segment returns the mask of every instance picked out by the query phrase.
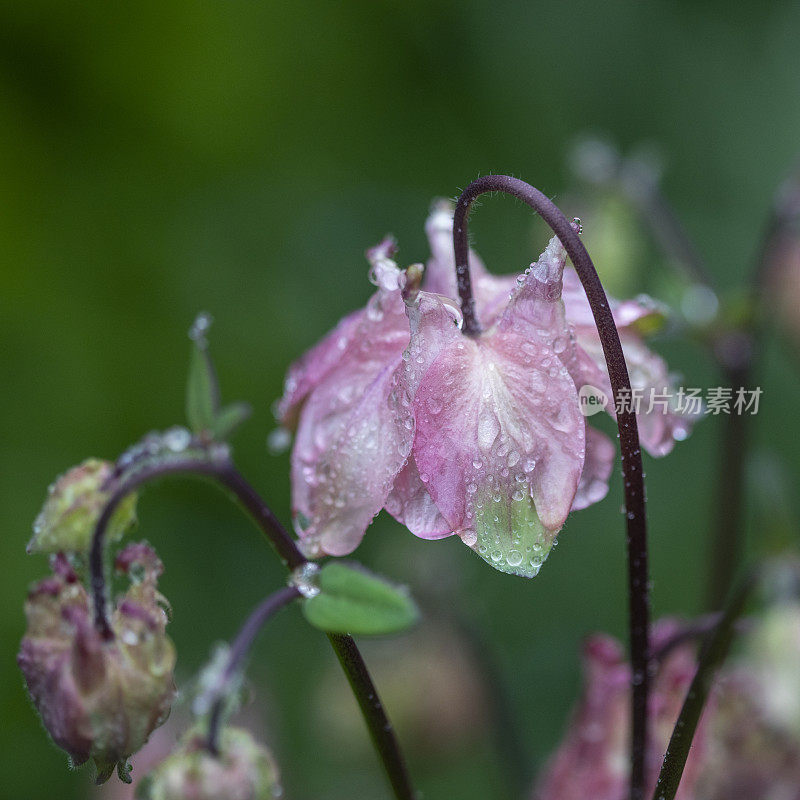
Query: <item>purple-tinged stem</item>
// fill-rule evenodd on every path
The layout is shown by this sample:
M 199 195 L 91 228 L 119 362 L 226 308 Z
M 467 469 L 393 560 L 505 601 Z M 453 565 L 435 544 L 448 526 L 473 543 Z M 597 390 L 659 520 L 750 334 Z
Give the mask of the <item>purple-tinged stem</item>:
M 541 192 L 523 181 L 509 176 L 489 175 L 477 179 L 464 190 L 457 202 L 454 217 L 454 245 L 458 287 L 464 320 L 463 330 L 467 335 L 476 336 L 480 331 L 476 318 L 469 274 L 468 217 L 472 202 L 483 193 L 503 192 L 520 199 L 536 211 L 557 235 L 572 261 L 589 301 L 601 341 L 614 396 L 620 442 L 627 528 L 630 641 L 632 673 L 632 713 L 631 800 L 640 800 L 644 797 L 645 759 L 648 721 L 647 714 L 649 687 L 649 621 L 650 617 L 647 538 L 643 469 L 636 417 L 631 407 L 631 385 L 618 333 L 606 295 L 589 254 L 570 222 L 555 204 Z
M 259 631 L 277 612 L 296 599 L 302 596 L 300 591 L 294 586 L 287 586 L 270 595 L 258 605 L 244 623 L 231 646 L 228 658 L 217 686 L 215 687 L 210 709 L 207 739 L 207 749 L 214 755 L 218 755 L 219 734 L 223 719 L 223 713 L 226 696 L 230 689 L 232 682 L 240 671 Z
M 122 482 L 111 495 L 98 520 L 93 535 L 89 556 L 90 582 L 94 604 L 95 626 L 105 639 L 113 638 L 108 615 L 107 591 L 104 570 L 105 532 L 116 509 L 122 501 L 140 486 L 168 475 L 187 475 L 211 478 L 229 490 L 253 518 L 286 566 L 291 570 L 301 565 L 306 561 L 287 532 L 250 484 L 241 475 L 229 460 L 201 460 L 194 457 L 151 465 L 141 469 Z
M 757 361 L 765 319 L 763 305 L 778 255 L 786 245 L 786 238 L 793 242 L 797 237 L 796 227 L 800 218 L 800 173 L 796 170 L 778 192 L 761 236 L 750 281 L 751 304 L 755 308 L 741 329 L 714 341 L 714 354 L 734 392 L 739 386 L 751 391 L 757 370 Z M 708 589 L 708 608 L 720 608 L 730 590 L 741 560 L 744 543 L 744 524 L 745 470 L 749 435 L 752 424 L 749 415 L 742 413 L 730 413 L 725 421 L 719 467 L 719 482 L 715 506 L 715 527 L 710 545 L 709 562 L 712 566 Z
M 194 457 L 142 468 L 117 487 L 103 510 L 94 530 L 89 559 L 90 581 L 95 610 L 95 626 L 107 640 L 114 638 L 107 614 L 107 593 L 104 571 L 104 544 L 107 527 L 115 509 L 124 498 L 141 485 L 167 475 L 208 477 L 229 490 L 247 511 L 289 569 L 294 569 L 307 562 L 292 538 L 256 491 L 238 471 L 229 459 L 213 460 L 211 456 L 207 462 Z M 391 786 L 396 800 L 417 800 L 398 741 L 364 661 L 352 637 L 339 634 L 328 634 L 328 638 L 341 664 L 363 716 L 373 743 Z

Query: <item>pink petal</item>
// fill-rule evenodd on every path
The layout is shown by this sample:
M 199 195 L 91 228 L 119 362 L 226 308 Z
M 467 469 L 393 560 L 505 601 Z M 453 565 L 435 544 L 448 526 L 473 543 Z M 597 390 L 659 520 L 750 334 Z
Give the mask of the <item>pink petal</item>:
M 342 555 L 351 552 L 359 543 L 367 526 L 385 503 L 395 477 L 402 467 L 410 451 L 413 432 L 410 397 L 398 387 L 398 374 L 403 352 L 409 340 L 409 328 L 400 289 L 401 273 L 385 255 L 386 250 L 372 250 L 373 277 L 379 288 L 363 312 L 347 347 L 309 395 L 302 410 L 292 457 L 292 491 L 296 527 L 308 554 Z
M 449 526 L 492 565 L 504 572 L 534 576 L 570 509 L 582 468 L 584 444 L 583 421 L 579 414 L 575 387 L 563 366 L 547 346 L 512 332 L 493 331 L 474 340 L 460 335 L 446 319 L 444 305 L 428 296 L 421 299 L 429 304 L 412 323 L 411 353 L 420 341 L 440 342 L 439 352 L 419 382 L 414 401 L 416 429 L 414 456 L 420 477 Z
M 385 365 L 369 385 L 352 395 L 350 380 L 328 381 L 312 393 L 302 415 L 292 462 L 295 516 L 304 551 L 309 555 L 346 555 L 356 548 L 373 518 L 385 504 L 395 479 L 409 455 L 413 436 L 413 419 L 408 407 L 403 407 L 398 390 L 398 368 L 401 362 L 399 354 L 394 361 Z M 354 369 L 348 374 L 358 382 L 364 375 Z M 343 388 L 347 399 L 342 400 Z
M 424 285 L 426 291 L 442 295 L 454 299 L 458 298 L 455 273 L 455 260 L 453 244 L 453 205 L 447 201 L 442 201 L 434 205 L 426 224 L 426 230 L 432 255 L 426 266 Z M 485 327 L 490 327 L 502 313 L 516 284 L 516 275 L 496 276 L 489 273 L 478 255 L 470 249 L 470 268 L 473 291 L 480 323 Z
M 623 656 L 621 646 L 611 637 L 596 634 L 588 640 L 584 648 L 584 689 L 562 743 L 539 778 L 533 794 L 534 800 L 624 800 L 628 793 L 630 718 L 630 669 Z M 668 741 L 696 668 L 695 654 L 692 645 L 683 644 L 665 657 L 654 677 L 649 707 L 650 735 L 647 744 L 647 797 L 652 794 Z M 679 800 L 694 798 L 709 736 L 707 724 L 702 721 L 695 738 L 678 795 Z M 658 641 L 666 630 L 675 628 L 668 619 L 654 625 L 654 641 Z
M 633 330 L 623 330 L 619 334 L 625 356 L 633 392 L 641 399 L 638 405 L 637 421 L 642 445 L 652 456 L 659 457 L 667 454 L 673 449 L 675 441 L 686 439 L 693 424 L 701 414 L 687 412 L 679 408 L 675 379 L 669 372 L 665 362 L 646 346 L 642 338 Z M 608 398 L 607 409 L 611 416 L 615 417 L 610 381 L 605 368 L 605 361 L 599 339 L 587 334 L 583 328 L 577 331 L 577 342 L 594 363 L 597 369 L 593 377 L 590 372 L 590 365 L 586 363 L 586 383 L 601 389 Z
M 612 441 L 606 435 L 586 424 L 586 452 L 584 466 L 575 498 L 572 507 L 573 511 L 581 510 L 603 499 L 608 492 L 609 487 L 608 483 L 616 456 L 616 449 Z
M 434 540 L 447 537 L 453 534 L 452 528 L 443 517 L 425 485 L 420 478 L 416 463 L 412 455 L 397 476 L 385 507 L 388 512 L 412 533 L 421 538 Z
M 370 265 L 370 280 L 382 290 L 376 293 L 367 309 L 360 309 L 344 317 L 331 332 L 290 366 L 285 382 L 283 395 L 277 404 L 276 415 L 279 421 L 288 428 L 295 428 L 300 408 L 311 390 L 321 383 L 336 366 L 361 330 L 365 315 L 371 310 L 374 316 L 376 306 L 382 302 L 383 295 L 398 289 L 399 271 L 390 258 L 397 248 L 392 237 L 387 237 L 377 245 L 367 251 L 366 256 Z
M 647 295 L 642 294 L 634 299 L 619 300 L 611 296 L 607 296 L 618 329 L 632 328 L 644 331 L 651 331 L 660 327 L 666 316 L 666 309 L 662 304 Z M 593 314 L 579 277 L 572 267 L 565 269 L 563 279 L 563 297 L 567 311 L 567 319 L 574 327 L 579 328 L 596 329 Z
M 285 382 L 283 395 L 277 405 L 276 416 L 283 425 L 290 428 L 295 428 L 300 407 L 312 390 L 323 381 L 340 360 L 352 342 L 366 313 L 364 309 L 359 309 L 342 319 L 333 330 L 289 367 Z

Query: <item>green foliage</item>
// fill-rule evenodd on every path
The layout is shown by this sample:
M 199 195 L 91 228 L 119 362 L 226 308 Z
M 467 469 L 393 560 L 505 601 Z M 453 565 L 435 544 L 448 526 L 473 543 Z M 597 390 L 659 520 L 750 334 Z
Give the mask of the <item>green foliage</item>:
M 416 605 L 405 587 L 397 586 L 355 564 L 332 560 L 322 567 L 317 578 L 318 593 L 305 599 L 303 603 L 303 612 L 310 624 L 327 632 L 358 634 L 382 634 L 399 632 L 413 625 L 419 619 L 419 613 Z
M 188 423 L 194 433 L 200 434 L 212 430 L 218 411 L 218 390 L 212 364 L 205 345 L 195 340 L 191 356 L 186 398 L 186 415 Z

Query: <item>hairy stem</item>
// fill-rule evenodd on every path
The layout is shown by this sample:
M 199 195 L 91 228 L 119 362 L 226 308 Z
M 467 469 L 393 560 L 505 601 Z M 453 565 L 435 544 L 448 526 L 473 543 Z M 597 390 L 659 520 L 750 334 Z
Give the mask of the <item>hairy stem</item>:
M 294 600 L 302 596 L 299 590 L 294 586 L 287 586 L 273 593 L 260 603 L 247 619 L 232 644 L 227 661 L 219 681 L 214 690 L 209 716 L 209 724 L 207 738 L 207 748 L 214 755 L 218 754 L 219 737 L 226 697 L 233 681 L 241 670 L 244 662 L 261 628 L 280 610 Z
M 93 595 L 96 627 L 106 639 L 114 638 L 107 615 L 107 593 L 104 571 L 104 542 L 107 527 L 115 509 L 124 498 L 141 485 L 167 475 L 207 477 L 227 489 L 246 510 L 290 570 L 307 562 L 292 538 L 256 491 L 238 471 L 229 458 L 215 459 L 210 455 L 207 461 L 192 457 L 144 467 L 123 481 L 113 493 L 99 518 L 93 534 L 89 561 L 91 590 Z M 396 800 L 415 800 L 415 795 L 399 744 L 364 662 L 352 637 L 332 634 L 329 638 L 351 686 L 393 791 Z
M 537 189 L 516 178 L 499 175 L 489 175 L 477 179 L 466 188 L 457 202 L 454 218 L 454 245 L 459 294 L 464 318 L 464 332 L 472 336 L 479 333 L 475 314 L 469 274 L 467 223 L 471 204 L 480 195 L 489 192 L 503 192 L 520 199 L 540 214 L 563 244 L 581 281 L 591 307 L 603 349 L 615 401 L 620 440 L 627 527 L 630 645 L 632 672 L 632 711 L 631 800 L 640 800 L 644 797 L 645 755 L 647 736 L 647 708 L 649 688 L 649 592 L 647 538 L 643 471 L 637 421 L 631 405 L 631 386 L 623 351 L 606 295 L 588 252 L 570 222 L 555 204 Z

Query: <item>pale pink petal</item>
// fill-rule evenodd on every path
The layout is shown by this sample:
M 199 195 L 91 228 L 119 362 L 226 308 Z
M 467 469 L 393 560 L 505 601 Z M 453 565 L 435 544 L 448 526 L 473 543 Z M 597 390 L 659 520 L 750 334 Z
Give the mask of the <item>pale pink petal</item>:
M 612 441 L 606 435 L 586 424 L 586 452 L 584 465 L 577 492 L 574 499 L 572 509 L 574 511 L 580 510 L 602 500 L 608 492 L 609 487 L 608 483 L 616 456 L 616 449 Z
M 545 344 L 527 339 L 514 332 L 493 331 L 475 339 L 452 333 L 452 323 L 443 322 L 443 304 L 434 302 L 412 326 L 411 352 L 418 341 L 444 340 L 439 353 L 422 377 L 414 398 L 416 433 L 413 452 L 419 475 L 448 524 L 489 563 L 502 571 L 529 576 L 536 574 L 571 507 L 581 471 L 584 452 L 583 418 L 579 414 L 575 387 L 562 364 Z
M 453 205 L 448 201 L 441 200 L 434 204 L 425 225 L 431 256 L 426 265 L 424 284 L 425 290 L 431 293 L 444 295 L 453 299 L 457 297 L 453 240 Z M 486 268 L 476 254 L 470 251 L 470 268 L 472 279 L 476 281 L 487 274 Z
M 302 416 L 292 463 L 296 528 L 303 542 L 303 549 L 309 556 L 349 554 L 359 544 L 367 527 L 386 502 L 395 479 L 410 453 L 413 435 L 413 420 L 409 408 L 403 406 L 398 389 L 398 370 L 401 360 L 398 354 L 395 361 L 385 365 L 369 385 L 358 393 L 354 403 L 336 402 L 337 387 L 331 380 L 312 393 Z
M 447 201 L 441 201 L 435 204 L 426 223 L 426 230 L 432 255 L 426 266 L 424 285 L 426 291 L 442 295 L 454 299 L 458 298 L 455 271 L 455 260 L 453 244 L 453 205 Z M 490 327 L 502 313 L 516 284 L 516 275 L 496 276 L 488 272 L 483 262 L 475 252 L 470 250 L 470 270 L 472 286 L 479 320 L 482 326 Z
M 414 458 L 411 456 L 396 478 L 391 492 L 385 506 L 387 511 L 416 536 L 426 539 L 440 539 L 453 534 L 452 528 L 443 517 L 425 485 L 421 480 Z
M 641 445 L 652 455 L 658 457 L 668 454 L 673 448 L 675 442 L 685 439 L 701 412 L 681 408 L 675 377 L 669 373 L 666 363 L 645 345 L 641 337 L 633 331 L 622 330 L 620 336 L 631 383 L 633 402 L 638 409 L 637 420 Z M 607 409 L 611 416 L 615 417 L 611 387 L 605 367 L 605 361 L 599 339 L 585 335 L 583 330 L 579 330 L 576 335 L 579 346 L 595 363 L 598 371 L 591 377 L 588 362 L 586 374 L 590 376 L 586 383 L 601 389 L 608 398 Z
M 352 342 L 366 313 L 364 309 L 360 309 L 343 318 L 333 330 L 299 359 L 290 366 L 285 380 L 283 397 L 277 402 L 276 415 L 281 424 L 289 428 L 295 428 L 300 408 L 311 390 L 324 380 L 332 369 L 337 365 Z
M 370 267 L 370 280 L 381 289 L 371 300 L 367 309 L 360 309 L 344 317 L 331 332 L 290 366 L 285 381 L 283 395 L 276 405 L 276 415 L 281 424 L 291 429 L 296 426 L 298 413 L 309 392 L 319 385 L 338 364 L 357 336 L 364 334 L 363 323 L 368 312 L 374 316 L 385 294 L 391 295 L 398 288 L 399 270 L 390 258 L 397 248 L 392 237 L 386 237 L 377 245 L 369 249 L 366 254 Z M 406 327 L 404 322 L 398 320 L 400 327 Z M 398 310 L 402 312 L 402 306 L 397 305 Z
M 413 431 L 410 397 L 398 388 L 398 375 L 403 353 L 409 340 L 409 330 L 400 288 L 403 276 L 384 251 L 372 250 L 372 277 L 379 288 L 368 304 L 347 347 L 323 380 L 310 392 L 302 411 L 292 455 L 292 496 L 296 527 L 308 554 L 342 555 L 351 552 L 360 541 L 369 522 L 385 503 L 395 477 L 402 467 L 410 450 Z
M 632 328 L 644 332 L 651 332 L 661 327 L 667 316 L 667 310 L 662 304 L 647 295 L 642 294 L 633 299 L 620 300 L 608 295 L 609 303 L 618 329 Z M 568 322 L 577 328 L 594 329 L 596 334 L 595 321 L 587 298 L 579 277 L 573 268 L 569 267 L 564 270 L 563 283 L 563 297 L 566 308 Z

